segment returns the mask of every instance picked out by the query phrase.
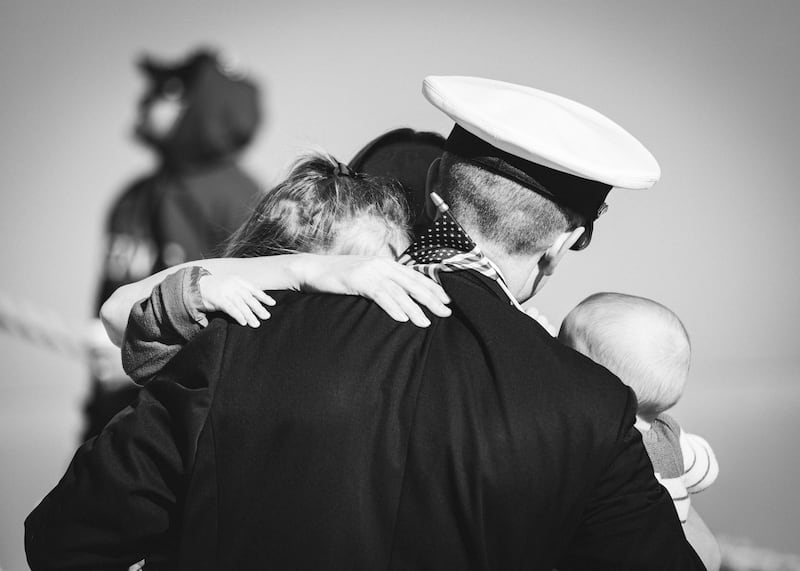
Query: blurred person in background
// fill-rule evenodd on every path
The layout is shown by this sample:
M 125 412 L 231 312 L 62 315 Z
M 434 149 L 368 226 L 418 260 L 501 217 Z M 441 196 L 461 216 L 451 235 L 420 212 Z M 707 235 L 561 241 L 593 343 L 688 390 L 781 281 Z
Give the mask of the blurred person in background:
M 226 69 L 214 52 L 201 48 L 177 63 L 165 63 L 146 56 L 138 64 L 148 83 L 140 101 L 135 133 L 138 140 L 157 155 L 158 164 L 155 171 L 133 182 L 113 205 L 107 222 L 105 253 L 96 306 L 97 311 L 116 288 L 180 263 L 212 256 L 225 239 L 245 220 L 260 191 L 259 185 L 237 165 L 237 158 L 253 138 L 260 122 L 259 90 L 253 82 Z M 92 328 L 90 355 L 93 382 L 86 410 L 85 439 L 97 434 L 108 420 L 133 400 L 138 389 L 123 372 L 118 348 L 109 341 L 98 318 Z

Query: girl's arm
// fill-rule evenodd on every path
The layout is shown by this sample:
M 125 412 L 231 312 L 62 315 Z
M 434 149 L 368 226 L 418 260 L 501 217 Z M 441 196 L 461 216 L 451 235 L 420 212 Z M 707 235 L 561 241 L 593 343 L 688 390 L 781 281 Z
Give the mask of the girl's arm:
M 239 276 L 259 290 L 282 289 L 324 292 L 349 295 L 359 295 L 373 300 L 397 321 L 410 321 L 419 326 L 426 326 L 430 323 L 418 304 L 422 304 L 436 315 L 444 317 L 451 313 L 445 304 L 450 301 L 441 286 L 412 269 L 385 257 L 349 256 L 306 254 L 295 254 L 254 258 L 217 258 L 184 263 L 164 270 L 142 280 L 118 288 L 102 306 L 100 316 L 112 341 L 119 346 L 122 342 L 130 310 L 137 301 L 150 295 L 153 288 L 169 275 L 186 267 L 199 266 L 218 276 Z

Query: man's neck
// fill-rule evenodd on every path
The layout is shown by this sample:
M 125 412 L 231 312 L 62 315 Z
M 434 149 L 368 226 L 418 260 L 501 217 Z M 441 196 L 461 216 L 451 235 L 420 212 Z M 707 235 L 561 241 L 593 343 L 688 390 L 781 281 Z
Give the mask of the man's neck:
M 484 237 L 478 232 L 472 229 L 465 228 L 472 239 L 484 253 L 499 269 L 511 294 L 521 303 L 525 301 L 531 297 L 536 277 L 539 271 L 538 265 L 541 255 L 510 255 L 502 246 Z

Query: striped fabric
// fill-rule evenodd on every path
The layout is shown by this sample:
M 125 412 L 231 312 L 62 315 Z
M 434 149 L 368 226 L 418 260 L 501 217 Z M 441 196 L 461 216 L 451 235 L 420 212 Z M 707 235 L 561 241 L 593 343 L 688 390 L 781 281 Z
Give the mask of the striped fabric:
M 689 494 L 684 484 L 682 477 L 667 478 L 662 476 L 660 472 L 655 472 L 656 478 L 659 482 L 668 492 L 672 500 L 681 523 L 684 524 L 688 521 L 688 516 L 691 505 Z
M 713 451 L 707 441 L 698 435 L 687 433 L 680 429 L 679 439 L 681 452 L 683 459 L 683 472 L 679 477 L 667 478 L 656 472 L 656 476 L 660 483 L 667 489 L 674 503 L 681 522 L 686 524 L 691 503 L 690 496 L 704 490 L 714 483 L 719 473 L 719 466 Z
M 686 522 L 691 504 L 690 496 L 707 488 L 716 480 L 719 470 L 716 458 L 708 442 L 699 436 L 685 432 L 674 418 L 666 414 L 660 414 L 649 424 L 639 419 L 636 426 L 642 433 L 642 440 L 653 465 L 654 472 L 658 480 L 669 492 L 682 524 Z
M 681 430 L 679 439 L 684 462 L 684 470 L 683 481 L 688 493 L 693 494 L 703 491 L 715 482 L 719 472 L 719 466 L 714 453 L 707 441 L 698 435 L 687 433 Z

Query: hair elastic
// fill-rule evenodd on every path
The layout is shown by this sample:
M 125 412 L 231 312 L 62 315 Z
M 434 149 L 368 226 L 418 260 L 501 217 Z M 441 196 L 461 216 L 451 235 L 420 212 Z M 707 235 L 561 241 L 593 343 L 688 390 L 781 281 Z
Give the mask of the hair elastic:
M 337 162 L 337 164 L 333 171 L 335 175 L 340 177 L 342 176 L 354 178 L 358 176 L 356 172 L 352 170 L 349 166 L 341 162 Z

